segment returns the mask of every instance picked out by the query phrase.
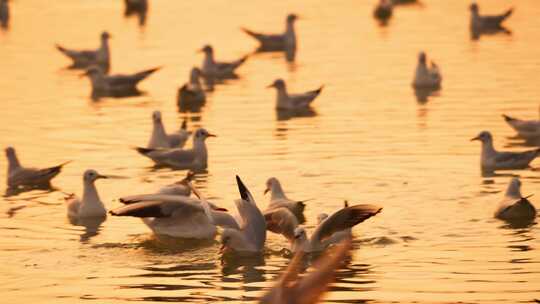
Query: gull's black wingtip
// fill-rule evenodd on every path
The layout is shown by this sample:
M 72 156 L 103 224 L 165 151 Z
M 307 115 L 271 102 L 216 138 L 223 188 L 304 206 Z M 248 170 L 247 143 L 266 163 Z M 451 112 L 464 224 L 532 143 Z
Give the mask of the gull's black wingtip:
M 248 190 L 238 175 L 236 175 L 236 179 L 239 191 L 242 199 L 247 201 L 248 199 L 249 201 L 249 194 Z

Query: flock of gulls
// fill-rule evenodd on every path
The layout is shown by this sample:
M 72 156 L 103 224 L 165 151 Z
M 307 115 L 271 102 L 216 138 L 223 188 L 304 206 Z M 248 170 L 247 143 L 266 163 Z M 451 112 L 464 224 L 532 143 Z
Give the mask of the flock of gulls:
M 252 255 L 264 252 L 267 231 L 282 235 L 295 255 L 285 272 L 272 289 L 260 299 L 261 303 L 317 303 L 333 279 L 334 274 L 351 250 L 352 227 L 382 212 L 382 207 L 367 204 L 349 205 L 346 201 L 344 207 L 331 214 L 320 214 L 314 231 L 309 236 L 302 226 L 306 221 L 304 214 L 305 201 L 290 199 L 277 178 L 271 177 L 266 182 L 264 194 L 270 193 L 267 208 L 261 209 L 240 177 L 235 176 L 240 198 L 235 201 L 238 216 L 234 216 L 226 209 L 205 199 L 192 183 L 196 173 L 207 168 L 209 152 L 205 141 L 215 135 L 203 128 L 190 131 L 185 120 L 179 129 L 169 133 L 165 130 L 160 111 L 154 111 L 151 116 L 153 129 L 146 147 L 135 147 L 136 151 L 159 166 L 169 167 L 178 170 L 188 170 L 185 178 L 175 183 L 164 186 L 152 193 L 120 197 L 121 207 L 108 211 L 98 193 L 95 182 L 109 177 L 89 168 L 83 175 L 83 192 L 81 196 L 71 194 L 66 197 L 67 216 L 74 224 L 86 218 L 106 219 L 107 214 L 119 217 L 139 217 L 154 234 L 186 239 L 212 240 L 219 234 L 222 254 Z M 101 32 L 99 48 L 90 50 L 78 50 L 56 45 L 57 50 L 72 61 L 72 68 L 85 70 L 82 75 L 90 79 L 93 97 L 109 96 L 120 97 L 138 93 L 137 84 L 158 70 L 159 66 L 132 74 L 110 75 L 110 33 Z M 188 82 L 178 89 L 178 105 L 189 105 L 205 103 L 206 97 L 203 81 L 207 85 L 238 77 L 236 70 L 247 60 L 247 56 L 230 62 L 217 61 L 213 47 L 205 44 L 200 50 L 204 57 L 201 67 L 193 67 Z M 481 167 L 483 171 L 491 171 L 528 168 L 530 163 L 540 155 L 540 149 L 521 152 L 506 152 L 495 150 L 490 132 L 483 131 L 471 140 L 481 141 Z M 7 188 L 22 189 L 48 185 L 67 163 L 43 169 L 22 166 L 13 147 L 7 147 L 5 151 L 8 162 Z M 509 221 L 534 221 L 537 209 L 520 193 L 521 181 L 513 177 L 504 196 L 495 213 L 495 217 Z M 297 42 L 295 25 L 298 15 L 291 14 L 286 17 L 285 31 L 277 34 L 265 34 L 242 28 L 245 33 L 259 42 L 258 51 L 285 52 L 287 59 L 294 59 Z M 269 85 L 277 91 L 275 108 L 279 111 L 292 111 L 309 109 L 324 87 L 302 93 L 290 93 L 283 79 L 277 79 Z M 439 67 L 420 51 L 412 85 L 417 90 L 439 90 L 443 79 Z M 470 29 L 474 37 L 483 32 L 508 31 L 501 24 L 513 13 L 511 9 L 498 16 L 480 15 L 478 5 L 474 2 L 470 7 L 471 14 Z M 528 139 L 540 137 L 540 120 L 523 120 L 503 115 L 506 122 L 522 137 Z M 394 6 L 415 2 L 415 0 L 380 0 L 374 11 L 374 17 L 385 22 L 392 18 Z M 306 253 L 326 253 L 314 263 L 315 270 L 300 277 L 302 258 Z M 146 16 L 147 0 L 125 0 L 127 15 L 134 13 Z M 6 28 L 9 23 L 9 8 L 7 0 L 0 0 L 0 23 Z M 191 137 L 191 147 L 185 148 Z

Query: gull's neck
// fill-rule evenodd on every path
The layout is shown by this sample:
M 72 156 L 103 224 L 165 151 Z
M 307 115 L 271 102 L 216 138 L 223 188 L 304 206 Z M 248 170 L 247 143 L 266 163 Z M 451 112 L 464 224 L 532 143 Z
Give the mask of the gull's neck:
M 153 129 L 151 139 L 149 145 L 150 146 L 161 146 L 166 145 L 163 147 L 167 147 L 167 135 L 163 125 L 162 121 L 154 121 L 153 125 Z
M 277 99 L 278 107 L 286 108 L 289 106 L 288 102 L 289 98 L 286 87 L 278 87 L 276 88 L 277 94 Z
M 110 54 L 108 39 L 103 38 L 101 41 L 101 45 L 99 50 L 98 51 L 98 61 L 101 63 L 108 63 Z
M 283 199 L 287 198 L 286 197 L 282 188 L 279 182 L 277 181 L 276 181 L 272 184 L 271 195 L 271 200 Z
M 485 157 L 491 156 L 497 153 L 493 145 L 493 141 L 491 140 L 487 140 L 482 142 L 482 156 L 487 156 Z
M 190 81 L 189 82 L 192 87 L 196 88 L 200 88 L 201 86 L 199 75 L 195 73 L 191 73 L 190 77 Z
M 213 52 L 207 52 L 206 51 L 204 60 L 203 65 L 203 67 L 210 67 L 215 65 L 214 57 Z
M 508 188 L 505 194 L 506 197 L 517 198 L 521 198 L 522 196 L 520 189 L 520 187 L 517 183 L 513 182 L 508 186 Z
M 294 21 L 287 21 L 286 26 L 285 34 L 284 34 L 287 45 L 288 44 L 292 46 L 295 46 L 296 42 L 296 38 L 294 26 Z
M 90 78 L 92 85 L 93 89 L 99 90 L 103 90 L 107 89 L 107 85 L 105 81 L 103 73 L 100 72 L 96 74 L 91 74 L 89 78 Z
M 90 204 L 101 203 L 97 190 L 93 181 L 84 181 L 84 185 L 82 201 L 83 204 Z
M 11 172 L 13 172 L 18 169 L 21 168 L 21 165 L 15 153 L 14 153 L 7 156 L 8 160 L 8 174 Z
M 204 166 L 207 164 L 208 154 L 205 139 L 197 138 L 194 137 L 193 142 L 193 150 L 195 154 L 195 161 L 199 162 L 199 163 Z

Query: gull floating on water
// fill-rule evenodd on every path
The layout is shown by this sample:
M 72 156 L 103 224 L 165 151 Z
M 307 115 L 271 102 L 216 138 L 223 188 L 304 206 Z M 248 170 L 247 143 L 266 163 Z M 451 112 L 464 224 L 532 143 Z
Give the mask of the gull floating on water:
M 272 177 L 267 180 L 266 184 L 266 188 L 264 194 L 270 192 L 270 200 L 268 205 L 267 210 L 270 210 L 280 208 L 285 208 L 289 210 L 295 216 L 297 220 L 300 224 L 305 222 L 305 218 L 304 213 L 305 206 L 304 201 L 294 200 L 289 199 L 285 194 L 281 185 L 278 179 L 274 177 Z
M 198 128 L 194 134 L 193 139 L 193 147 L 190 149 L 183 149 L 179 148 L 171 149 L 155 148 L 157 149 L 141 148 L 139 147 L 135 149 L 141 154 L 151 159 L 159 166 L 168 166 L 178 169 L 203 170 L 207 168 L 208 153 L 205 141 L 209 137 L 217 137 L 202 128 Z
M 249 35 L 255 39 L 259 42 L 259 51 L 283 51 L 294 52 L 296 49 L 296 36 L 294 26 L 295 21 L 298 19 L 298 16 L 294 14 L 289 14 L 286 19 L 286 25 L 285 32 L 278 34 L 269 34 L 259 33 L 243 28 L 242 29 L 245 33 Z
M 186 107 L 187 106 L 201 104 L 206 101 L 206 96 L 202 86 L 200 80 L 202 73 L 200 69 L 195 67 L 191 70 L 189 82 L 185 84 L 179 89 L 178 94 L 178 105 Z
M 536 210 L 535 208 L 526 197 L 523 197 L 520 190 L 521 185 L 521 181 L 516 177 L 511 180 L 509 184 L 503 200 L 499 204 L 495 212 L 495 217 L 500 219 L 509 221 L 518 220 L 533 220 L 536 216 Z
M 74 219 L 92 217 L 106 217 L 107 211 L 99 196 L 94 182 L 98 179 L 104 179 L 109 177 L 100 174 L 94 170 L 90 169 L 84 172 L 83 177 L 83 194 L 82 199 L 73 194 L 72 194 L 65 198 L 67 206 L 67 214 L 69 218 Z
M 500 15 L 479 15 L 479 9 L 478 4 L 474 3 L 470 5 L 471 16 L 471 20 L 470 24 L 472 32 L 478 32 L 494 30 L 499 30 L 503 29 L 502 22 L 508 18 L 512 14 L 513 10 L 512 8 L 509 9 L 504 13 Z
M 187 122 L 188 121 L 184 120 L 180 129 L 179 132 L 175 133 L 167 134 L 163 125 L 162 120 L 161 111 L 154 111 L 152 114 L 153 127 L 151 137 L 147 146 L 147 148 L 153 149 L 156 148 L 181 148 L 184 146 L 190 135 L 190 134 L 187 130 Z
M 138 83 L 161 68 L 158 67 L 146 70 L 133 74 L 106 75 L 98 66 L 91 67 L 83 74 L 89 77 L 91 82 L 93 95 L 122 96 L 132 94 L 138 92 L 137 87 Z
M 292 251 L 317 252 L 322 251 L 339 240 L 335 233 L 341 233 L 338 235 L 345 236 L 349 235 L 347 230 L 377 214 L 383 209 L 377 206 L 362 204 L 361 205 L 357 205 L 346 207 L 336 212 L 329 217 L 324 215 L 319 217 L 320 222 L 310 238 L 308 238 L 305 230 L 301 227 L 296 228 L 294 232 L 294 240 L 292 244 Z
M 507 115 L 503 114 L 505 121 L 517 132 L 519 136 L 527 139 L 540 138 L 540 120 L 523 120 L 511 117 Z
M 299 274 L 303 268 L 303 260 L 305 253 L 301 251 L 297 252 L 284 273 L 273 288 L 262 297 L 259 303 L 264 304 L 282 304 L 286 303 L 305 304 L 313 304 L 318 303 L 328 288 L 328 286 L 334 279 L 336 269 L 342 267 L 344 261 L 348 256 L 352 246 L 350 241 L 343 241 L 334 248 L 332 254 L 328 253 L 318 258 L 314 265 L 314 270 L 305 275 L 300 278 Z
M 374 17 L 382 21 L 386 21 L 392 17 L 393 9 L 393 3 L 389 0 L 380 0 L 376 7 L 374 11 Z
M 4 28 L 7 28 L 9 24 L 9 16 L 10 18 L 9 5 L 8 0 L 0 0 L 0 26 Z
M 8 162 L 7 186 L 11 188 L 14 188 L 22 186 L 38 186 L 49 185 L 52 178 L 53 178 L 61 172 L 62 167 L 70 162 L 68 162 L 52 167 L 42 169 L 34 168 L 26 168 L 22 166 L 18 159 L 14 147 L 7 147 L 5 151 Z
M 146 0 L 124 0 L 125 4 L 125 14 L 129 16 L 132 12 L 136 12 L 138 13 L 142 12 L 146 12 L 148 8 L 148 1 Z
M 68 49 L 57 44 L 56 47 L 58 50 L 71 59 L 72 59 L 73 63 L 72 68 L 87 68 L 93 65 L 96 65 L 103 69 L 106 72 L 108 72 L 110 65 L 110 52 L 108 40 L 109 40 L 111 36 L 108 32 L 104 31 L 101 35 L 101 43 L 100 47 L 96 50 L 80 50 Z
M 200 51 L 204 53 L 205 55 L 202 66 L 202 72 L 205 77 L 218 79 L 237 78 L 237 76 L 234 71 L 247 60 L 247 55 L 235 61 L 231 62 L 220 62 L 215 60 L 214 56 L 214 52 L 213 48 L 209 45 L 205 45 Z
M 418 62 L 413 82 L 413 86 L 417 89 L 439 89 L 442 81 L 442 77 L 439 69 L 437 65 L 431 60 L 431 66 L 428 66 L 425 52 L 420 52 L 418 58 Z
M 517 169 L 524 169 L 529 167 L 530 162 L 540 155 L 540 149 L 531 150 L 522 152 L 500 152 L 496 150 L 493 145 L 493 139 L 491 133 L 487 131 L 482 131 L 479 135 L 471 139 L 471 141 L 478 140 L 482 142 L 481 161 L 481 168 L 485 171 L 487 171 Z
M 228 228 L 223 231 L 221 237 L 221 244 L 222 242 L 221 252 L 224 253 L 229 251 L 233 251 L 239 253 L 259 253 L 263 250 L 266 239 L 266 223 L 263 215 L 257 206 L 254 198 L 238 176 L 236 176 L 237 183 L 241 198 L 241 199 L 235 201 L 241 220 L 241 224 L 239 229 Z
M 180 238 L 203 239 L 213 239 L 217 233 L 217 227 L 237 228 L 239 227 L 235 219 L 223 209 L 210 204 L 203 199 L 190 198 L 184 196 L 156 194 L 152 195 L 133 196 L 119 199 L 126 205 L 117 209 L 110 211 L 111 215 L 118 216 L 124 216 L 139 217 L 156 235 L 165 235 Z
M 276 107 L 279 110 L 295 110 L 308 109 L 317 96 L 322 92 L 323 86 L 316 90 L 310 91 L 304 93 L 298 94 L 288 94 L 285 82 L 281 79 L 276 79 L 272 84 L 268 86 L 268 88 L 272 87 L 277 90 Z

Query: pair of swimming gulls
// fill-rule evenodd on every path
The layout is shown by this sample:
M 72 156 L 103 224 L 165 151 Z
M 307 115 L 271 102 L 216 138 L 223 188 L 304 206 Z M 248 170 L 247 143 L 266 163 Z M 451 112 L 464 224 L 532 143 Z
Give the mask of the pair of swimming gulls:
M 295 214 L 303 212 L 303 202 L 290 200 L 285 195 L 276 178 L 269 179 L 267 183 L 267 191 L 271 191 L 271 199 L 268 208 L 263 212 L 258 208 L 252 195 L 242 181 L 237 176 L 237 185 L 242 199 L 235 201 L 240 219 L 235 219 L 226 210 L 210 204 L 193 188 L 199 199 L 175 195 L 141 195 L 122 198 L 119 200 L 127 206 L 110 211 L 111 215 L 141 217 L 145 223 L 157 234 L 163 234 L 176 237 L 205 239 L 214 238 L 217 233 L 217 227 L 222 227 L 221 240 L 223 252 L 233 251 L 241 253 L 254 253 L 263 251 L 267 229 L 274 232 L 283 234 L 291 243 L 291 250 L 296 251 L 301 250 L 305 252 L 321 251 L 330 245 L 340 241 L 345 237 L 351 237 L 350 229 L 357 224 L 380 212 L 381 208 L 370 205 L 347 206 L 330 216 L 321 216 L 318 228 L 314 232 L 311 238 L 308 239 L 304 229 L 298 226 L 299 220 Z
M 494 148 L 493 142 L 493 138 L 490 132 L 487 131 L 483 131 L 470 140 L 472 141 L 477 140 L 482 142 L 481 157 L 481 166 L 482 170 L 487 171 L 521 169 L 526 169 L 532 161 L 540 155 L 540 149 L 537 149 L 520 152 L 513 152 L 499 151 Z
M 517 132 L 520 137 L 527 139 L 536 139 L 540 138 L 540 119 L 530 120 L 524 120 L 516 118 L 503 114 L 505 121 Z

